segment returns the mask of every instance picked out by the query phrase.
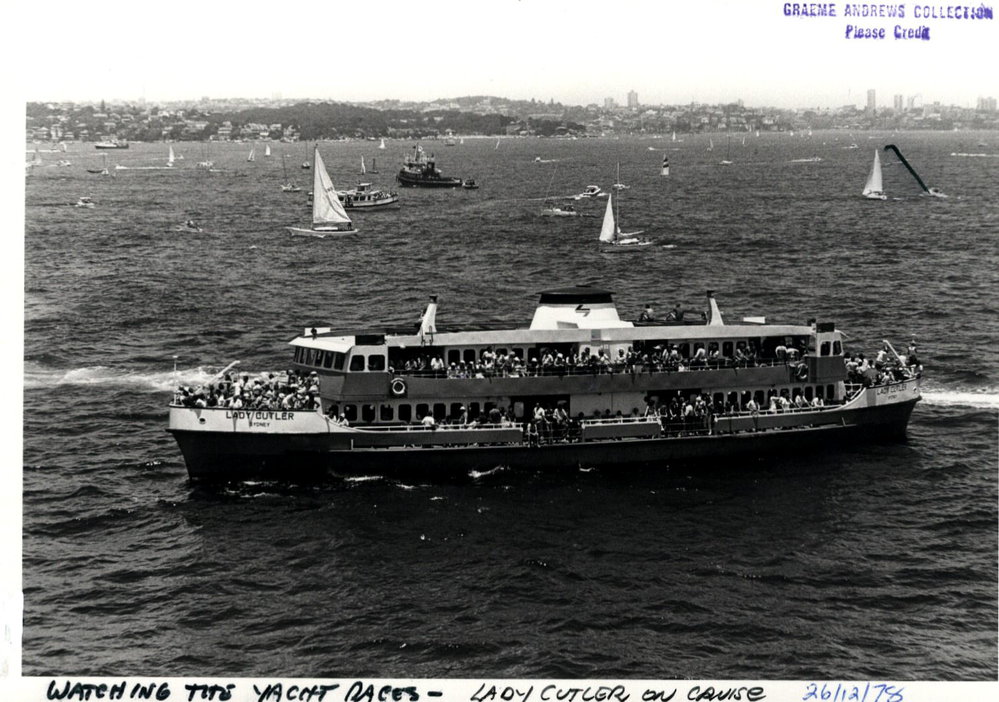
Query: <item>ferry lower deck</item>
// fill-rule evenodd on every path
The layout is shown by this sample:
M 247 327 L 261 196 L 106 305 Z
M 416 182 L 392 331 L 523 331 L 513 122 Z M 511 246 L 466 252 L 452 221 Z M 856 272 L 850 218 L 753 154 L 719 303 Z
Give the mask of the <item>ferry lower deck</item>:
M 704 466 L 715 460 L 811 450 L 873 440 L 897 440 L 904 435 L 910 415 L 919 398 L 919 379 L 864 389 L 843 405 L 778 412 L 743 412 L 716 416 L 708 425 L 664 426 L 656 417 L 586 420 L 579 424 L 577 434 L 531 438 L 518 426 L 491 425 L 431 428 L 416 426 L 374 429 L 353 429 L 339 426 L 317 411 L 265 412 L 170 407 L 170 429 L 182 450 L 191 479 L 213 481 L 265 478 L 284 480 L 322 480 L 335 475 L 381 475 L 453 478 L 500 468 L 527 470 L 590 467 L 619 468 L 633 465 L 663 468 L 692 462 Z

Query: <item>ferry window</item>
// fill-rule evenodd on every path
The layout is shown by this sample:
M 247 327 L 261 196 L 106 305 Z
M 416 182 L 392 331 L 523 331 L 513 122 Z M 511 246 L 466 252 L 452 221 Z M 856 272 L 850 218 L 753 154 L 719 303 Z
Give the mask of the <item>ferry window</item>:
M 339 406 L 334 404 L 334 405 L 329 406 L 327 412 L 329 417 L 335 417 L 339 416 Z
M 746 391 L 742 393 L 741 403 L 741 407 L 744 408 L 752 397 L 752 393 L 750 391 Z
M 495 403 L 491 402 L 486 402 L 484 407 L 484 411 L 487 415 L 494 407 L 496 407 Z
M 835 340 L 833 343 L 833 355 L 837 355 L 837 356 L 842 354 L 842 348 L 841 341 Z
M 478 402 L 473 402 L 468 405 L 469 413 L 469 418 L 473 419 L 479 416 L 480 412 L 480 406 Z
M 363 404 L 361 410 L 362 410 L 361 415 L 362 421 L 365 423 L 370 423 L 374 421 L 375 417 L 375 405 L 371 404 Z
M 458 364 L 461 359 L 460 350 L 452 349 L 447 352 L 447 364 Z
M 811 401 L 814 395 L 813 388 L 812 386 L 807 386 L 804 390 L 804 395 L 806 400 Z
M 797 396 L 802 394 L 802 389 L 799 387 L 794 387 L 796 388 L 792 388 L 791 395 L 792 399 Z
M 334 356 L 333 352 L 325 352 L 323 360 L 323 367 L 328 369 L 332 367 L 333 358 Z
M 708 343 L 708 347 L 707 349 L 709 354 L 716 352 L 719 348 L 719 346 L 717 342 L 710 342 Z
M 357 409 L 356 405 L 350 404 L 346 404 L 344 407 L 344 415 L 349 422 L 355 422 L 357 419 Z
M 511 354 L 519 359 L 523 362 L 524 356 L 524 350 L 521 348 L 515 348 L 511 350 Z
M 379 419 L 384 422 L 388 422 L 394 420 L 394 410 L 392 405 L 386 404 L 382 404 L 380 407 Z
M 757 404 L 762 408 L 766 403 L 765 393 L 761 390 L 757 390 L 754 394 L 754 399 Z
M 826 385 L 826 398 L 831 399 L 835 397 L 835 391 L 833 385 Z
M 733 342 L 723 342 L 722 347 L 722 355 L 726 357 L 734 357 L 734 348 Z
M 461 403 L 456 403 L 451 403 L 450 410 L 450 415 L 453 420 L 457 420 L 461 413 L 461 407 L 464 405 Z
M 305 349 L 302 360 L 303 364 L 312 365 L 314 359 L 315 349 Z
M 369 371 L 385 371 L 385 355 L 370 355 L 367 362 Z
M 304 350 L 300 347 L 296 347 L 294 355 L 294 363 L 301 363 L 302 351 Z
M 820 386 L 816 386 L 815 391 L 816 397 L 823 398 L 824 398 L 824 386 L 818 385 Z
M 477 357 L 475 349 L 466 349 L 463 353 L 463 358 L 464 362 L 469 363 L 476 363 Z
M 826 356 L 830 355 L 830 341 L 825 341 L 821 343 L 820 350 L 820 356 Z
M 412 419 L 412 406 L 408 404 L 401 404 L 398 408 L 398 419 L 403 422 L 410 422 Z
M 433 414 L 435 419 L 439 422 L 443 420 L 446 416 L 447 409 L 445 403 L 435 403 L 433 406 Z
M 351 357 L 351 359 L 349 367 L 349 371 L 363 371 L 365 366 L 365 359 L 363 355 L 356 355 Z
M 418 420 L 429 414 L 429 405 L 424 403 L 416 404 L 416 413 Z
M 495 350 L 495 354 L 497 357 L 507 355 L 507 350 L 504 348 L 499 348 Z
M 724 404 L 724 393 L 718 392 L 713 394 L 713 401 L 716 406 L 720 406 Z
M 333 368 L 336 370 L 342 370 L 344 366 L 345 358 L 345 354 L 340 352 L 333 352 Z
M 689 342 L 683 342 L 677 345 L 678 352 L 682 358 L 690 358 L 690 346 Z

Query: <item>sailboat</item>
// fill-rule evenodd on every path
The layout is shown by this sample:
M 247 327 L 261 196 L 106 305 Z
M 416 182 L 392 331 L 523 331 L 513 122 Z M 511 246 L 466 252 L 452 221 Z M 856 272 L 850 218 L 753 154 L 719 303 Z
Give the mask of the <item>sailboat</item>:
M 252 162 L 255 161 L 255 147 L 251 147 L 251 151 L 250 151 L 248 156 L 247 159 L 248 162 Z
M 373 156 L 372 160 L 372 164 L 371 168 L 368 172 L 368 173 L 373 174 L 378 174 L 378 172 L 376 164 L 376 160 Z M 362 158 L 362 165 L 363 163 L 363 156 Z
M 497 140 L 496 144 L 495 145 L 494 150 L 499 148 L 500 144 L 500 140 Z
M 365 162 L 363 154 L 361 157 L 361 161 L 360 174 L 364 176 L 367 172 L 365 165 Z
M 543 216 L 559 216 L 564 217 L 569 216 L 574 217 L 579 215 L 572 205 L 568 205 L 560 206 L 550 201 L 549 197 L 551 188 L 557 171 L 557 164 L 553 171 L 545 197 L 544 204 L 540 214 Z
M 676 142 L 677 140 L 675 131 L 673 131 L 671 140 L 672 142 Z
M 288 179 L 286 163 L 286 154 L 282 154 L 282 165 L 284 178 L 284 184 L 281 185 L 282 192 L 301 192 L 301 187 L 292 184 Z
M 270 146 L 269 144 L 265 146 L 265 151 L 264 156 L 266 157 L 270 157 L 271 155 L 271 151 Z
M 384 150 L 386 147 L 384 138 L 383 137 L 380 141 L 379 147 L 377 147 L 381 150 Z
M 730 159 L 730 153 L 731 141 L 730 136 L 727 139 L 726 158 L 719 163 L 722 165 L 730 165 L 733 163 Z
M 307 153 L 308 155 L 307 143 L 306 145 L 306 160 L 301 164 L 301 168 L 304 169 L 308 169 L 310 168 L 310 164 L 308 160 Z
M 207 170 L 211 170 L 214 165 L 214 163 L 208 158 L 209 154 L 209 146 L 206 142 L 204 149 L 204 154 L 205 160 L 197 163 L 197 168 Z
M 707 149 L 707 151 L 713 151 L 713 141 L 710 137 L 709 140 L 709 146 Z
M 669 176 L 670 168 L 669 162 L 668 155 L 664 154 L 663 160 L 661 168 L 661 176 Z
M 95 169 L 91 168 L 86 169 L 88 173 L 101 175 L 106 176 L 110 175 L 107 163 L 107 153 L 102 153 L 103 160 L 103 164 L 102 168 Z
M 618 224 L 617 224 L 612 195 L 609 195 L 599 238 L 600 243 L 606 245 L 600 248 L 602 252 L 611 253 L 638 251 L 644 246 L 651 245 L 650 241 L 637 239 L 637 237 L 642 231 L 622 233 Z
M 352 234 L 357 232 L 342 205 L 329 175 L 326 170 L 317 146 L 314 153 L 313 207 L 312 212 L 312 228 L 285 227 L 294 236 L 307 236 L 322 238 L 332 235 Z
M 863 190 L 863 196 L 869 199 L 886 200 L 887 198 L 883 191 L 882 174 L 881 165 L 878 151 L 875 149 L 874 161 Z
M 620 165 L 618 162 L 617 167 L 617 177 L 615 183 L 613 183 L 612 188 L 616 190 L 625 190 L 630 188 L 630 186 L 623 184 L 620 180 Z
M 175 155 L 172 146 L 170 146 L 168 154 L 167 165 L 169 167 L 173 167 L 175 160 Z

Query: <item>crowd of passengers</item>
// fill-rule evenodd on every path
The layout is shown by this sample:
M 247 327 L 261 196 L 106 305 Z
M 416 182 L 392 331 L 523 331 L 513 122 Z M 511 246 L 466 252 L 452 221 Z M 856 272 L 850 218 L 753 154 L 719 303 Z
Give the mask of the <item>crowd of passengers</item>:
M 679 371 L 726 367 L 751 367 L 764 363 L 797 363 L 805 352 L 804 348 L 781 344 L 776 346 L 772 357 L 763 357 L 754 344 L 736 344 L 733 356 L 723 356 L 715 342 L 708 347 L 699 344 L 690 358 L 684 356 L 676 344 L 660 344 L 648 350 L 619 349 L 615 358 L 600 348 L 594 352 L 584 347 L 578 354 L 564 353 L 550 349 L 542 349 L 540 355 L 530 357 L 526 363 L 515 353 L 494 353 L 490 347 L 482 351 L 478 360 L 446 363 L 441 356 L 425 354 L 408 359 L 393 371 L 407 374 L 414 373 L 453 378 L 469 378 L 533 376 L 581 373 L 622 373 Z
M 897 354 L 885 343 L 872 362 L 862 354 L 846 355 L 845 360 L 848 382 L 862 385 L 866 387 L 871 387 L 921 376 L 922 368 L 917 356 L 914 339 L 909 345 L 905 354 Z
M 627 415 L 620 411 L 613 414 L 609 409 L 603 411 L 595 410 L 589 418 L 583 412 L 571 417 L 563 402 L 552 408 L 538 403 L 522 422 L 518 422 L 511 411 L 496 407 L 471 418 L 466 407 L 461 406 L 457 415 L 444 417 L 438 421 L 432 414 L 417 417 L 416 423 L 430 429 L 501 427 L 522 427 L 524 442 L 532 445 L 580 441 L 583 425 L 588 422 L 609 423 L 645 420 L 658 422 L 662 436 L 678 436 L 711 433 L 718 417 L 746 412 L 752 414 L 786 412 L 824 407 L 824 400 L 816 395 L 810 402 L 798 391 L 792 397 L 786 389 L 779 392 L 772 391 L 766 405 L 762 406 L 749 395 L 742 406 L 731 393 L 726 400 L 714 399 L 706 393 L 683 396 L 679 392 L 668 400 L 648 399 L 644 411 L 635 408 Z
M 270 373 L 253 378 L 245 374 L 227 373 L 220 379 L 215 379 L 193 389 L 189 386 L 179 387 L 174 402 L 189 407 L 244 409 L 257 410 L 313 410 L 320 409 L 318 373 L 314 371 L 308 374 L 288 370 L 284 375 Z

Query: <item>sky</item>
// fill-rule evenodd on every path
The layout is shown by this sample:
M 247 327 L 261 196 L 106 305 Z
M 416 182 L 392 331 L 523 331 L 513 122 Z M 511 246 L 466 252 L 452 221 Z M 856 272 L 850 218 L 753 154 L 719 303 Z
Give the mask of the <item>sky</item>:
M 412 0 L 300 0 L 290 3 L 173 0 L 162 3 L 111 0 L 14 2 L 14 45 L 20 93 L 29 101 L 168 100 L 237 97 L 275 97 L 362 101 L 393 98 L 420 101 L 479 94 L 577 104 L 601 103 L 608 96 L 624 104 L 628 90 L 636 90 L 642 104 L 722 103 L 742 99 L 748 106 L 827 107 L 865 103 L 867 89 L 875 88 L 880 106 L 891 106 L 893 94 L 920 95 L 922 101 L 974 107 L 978 96 L 999 96 L 999 79 L 995 70 L 999 20 L 924 20 L 914 18 L 914 3 L 881 3 L 906 6 L 905 20 L 844 18 L 846 2 L 835 2 L 837 17 L 788 18 L 776 0 L 441 0 L 423 4 Z M 846 25 L 884 27 L 890 37 L 883 40 L 845 39 Z M 930 41 L 899 41 L 891 37 L 895 25 L 930 27 Z

